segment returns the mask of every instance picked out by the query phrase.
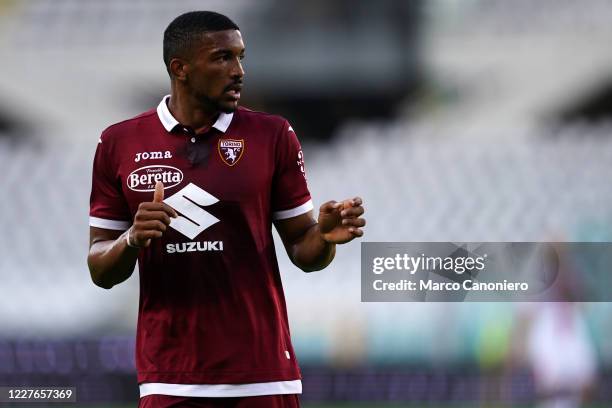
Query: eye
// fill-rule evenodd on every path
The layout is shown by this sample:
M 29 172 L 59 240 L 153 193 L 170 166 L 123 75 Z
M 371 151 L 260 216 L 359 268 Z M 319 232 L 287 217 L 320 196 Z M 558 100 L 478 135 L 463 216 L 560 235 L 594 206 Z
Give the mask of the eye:
M 232 57 L 225 53 L 224 54 L 220 54 L 214 58 L 214 60 L 219 62 L 223 62 L 230 61 L 228 60 Z

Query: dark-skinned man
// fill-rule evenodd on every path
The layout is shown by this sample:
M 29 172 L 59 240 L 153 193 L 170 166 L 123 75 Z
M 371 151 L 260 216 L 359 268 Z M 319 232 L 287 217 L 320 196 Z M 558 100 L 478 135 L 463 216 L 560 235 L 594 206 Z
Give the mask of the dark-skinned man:
M 306 272 L 323 269 L 333 260 L 337 244 L 345 243 L 363 235 L 364 211 L 360 197 L 322 204 L 317 221 L 312 217 L 313 206 L 305 178 L 303 154 L 294 130 L 284 118 L 238 107 L 244 74 L 241 62 L 245 49 L 240 31 L 230 19 L 215 12 L 190 12 L 177 17 L 164 32 L 164 61 L 171 79 L 171 95 L 164 97 L 157 108 L 107 128 L 101 135 L 94 160 L 90 213 L 90 245 L 88 264 L 94 284 L 108 289 L 130 277 L 138 260 L 140 276 L 140 294 L 136 349 L 136 359 L 141 407 L 298 407 L 301 390 L 301 376 L 291 343 L 285 301 L 270 227 L 274 224 L 293 263 Z

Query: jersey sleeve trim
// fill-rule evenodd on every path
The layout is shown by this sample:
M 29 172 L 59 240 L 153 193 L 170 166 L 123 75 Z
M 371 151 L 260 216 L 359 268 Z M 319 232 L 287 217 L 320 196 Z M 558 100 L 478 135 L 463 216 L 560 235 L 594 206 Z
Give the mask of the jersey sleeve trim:
M 291 209 L 273 212 L 272 216 L 273 220 L 279 220 L 286 219 L 298 216 L 307 212 L 313 209 L 313 204 L 312 200 L 308 200 L 307 202 L 297 207 Z
M 130 227 L 131 223 L 127 221 L 110 220 L 91 216 L 89 218 L 89 226 L 94 227 L 112 230 L 120 230 L 122 231 L 126 230 Z
M 188 397 L 212 397 L 216 398 L 231 397 L 242 397 L 268 395 L 293 394 L 302 394 L 302 385 L 301 380 L 290 380 L 288 381 L 277 381 L 261 383 L 235 384 L 180 384 L 158 383 L 143 383 L 139 386 L 141 398 L 148 395 L 157 394 Z

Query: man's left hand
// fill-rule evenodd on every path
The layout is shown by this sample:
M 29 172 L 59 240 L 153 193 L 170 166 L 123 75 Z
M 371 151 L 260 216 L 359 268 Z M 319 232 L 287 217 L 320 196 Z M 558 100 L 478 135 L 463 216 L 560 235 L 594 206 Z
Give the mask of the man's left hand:
M 359 196 L 352 199 L 347 199 L 339 202 L 331 201 L 324 203 L 320 208 L 318 220 L 320 231 L 323 239 L 329 243 L 342 244 L 350 241 L 357 237 L 363 236 L 363 228 L 367 221 L 361 217 L 364 213 L 363 201 Z

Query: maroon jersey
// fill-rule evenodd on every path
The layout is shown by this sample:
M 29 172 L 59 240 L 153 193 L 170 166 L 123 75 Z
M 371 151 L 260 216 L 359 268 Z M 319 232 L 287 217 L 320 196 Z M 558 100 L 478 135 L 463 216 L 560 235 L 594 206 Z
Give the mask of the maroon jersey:
M 301 392 L 300 373 L 291 343 L 285 302 L 271 230 L 273 220 L 293 217 L 310 211 L 313 206 L 306 182 L 300 144 L 290 125 L 281 117 L 239 108 L 232 114 L 221 113 L 214 126 L 203 134 L 197 134 L 178 123 L 167 109 L 167 96 L 156 109 L 111 126 L 103 132 L 95 155 L 90 210 L 90 226 L 120 230 L 129 228 L 140 202 L 152 201 L 156 181 L 163 181 L 165 188 L 165 202 L 179 213 L 161 239 L 156 239 L 139 253 L 140 291 L 136 359 L 141 395 L 160 394 L 195 396 L 237 396 Z

